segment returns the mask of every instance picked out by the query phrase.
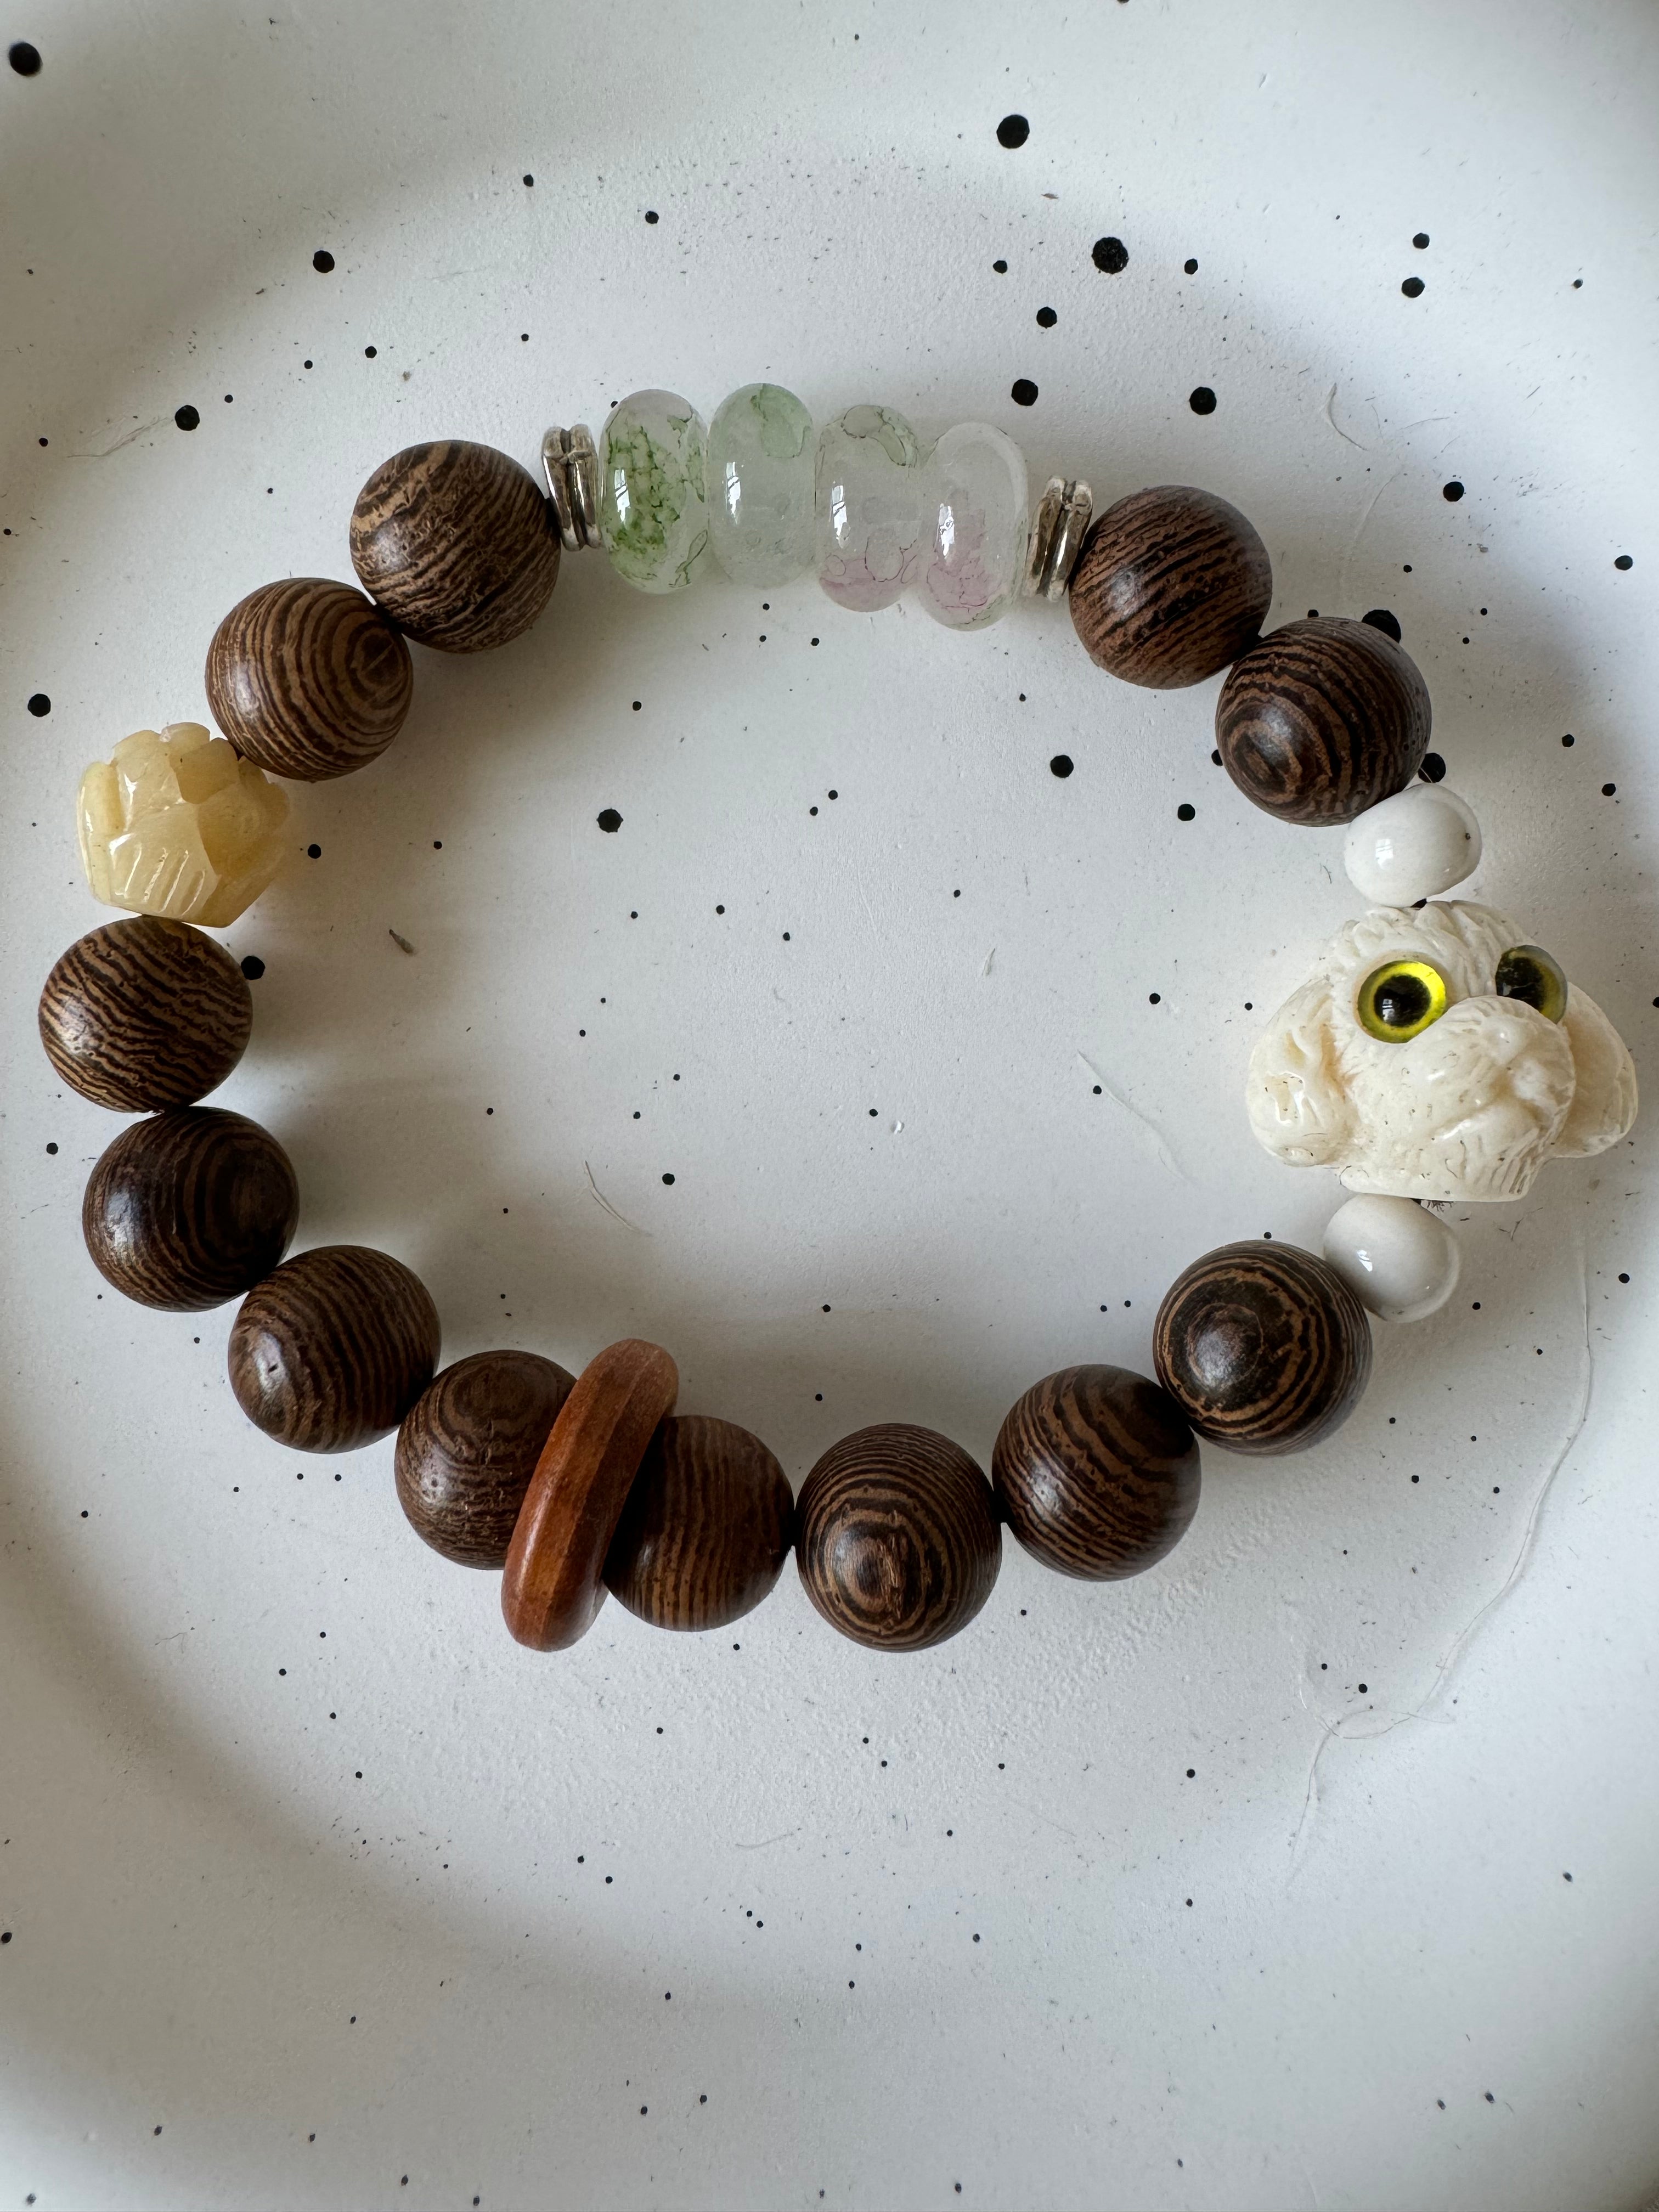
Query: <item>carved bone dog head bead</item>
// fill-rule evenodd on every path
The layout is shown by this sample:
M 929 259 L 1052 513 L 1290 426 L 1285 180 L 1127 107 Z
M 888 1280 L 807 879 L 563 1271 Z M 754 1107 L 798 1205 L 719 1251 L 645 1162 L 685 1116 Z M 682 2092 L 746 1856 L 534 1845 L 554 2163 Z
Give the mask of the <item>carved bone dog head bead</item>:
M 1376 907 L 1338 931 L 1308 981 L 1279 1009 L 1251 1053 L 1246 1101 L 1258 1140 L 1289 1164 L 1332 1166 L 1349 1190 L 1430 1200 L 1492 1201 L 1522 1197 L 1547 1159 L 1595 1154 L 1626 1134 L 1637 1113 L 1636 1077 L 1628 1051 L 1602 1011 L 1505 916 L 1475 903 L 1444 902 L 1414 909 Z

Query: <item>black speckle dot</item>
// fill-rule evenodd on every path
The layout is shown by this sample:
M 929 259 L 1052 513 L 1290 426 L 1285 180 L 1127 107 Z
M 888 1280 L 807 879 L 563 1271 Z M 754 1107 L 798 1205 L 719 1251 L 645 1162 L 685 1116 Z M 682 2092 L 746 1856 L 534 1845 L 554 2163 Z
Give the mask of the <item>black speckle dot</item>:
M 377 349 L 374 345 L 371 344 L 365 347 L 364 350 L 365 357 L 370 359 L 377 358 Z
M 1456 503 L 1464 497 L 1465 487 L 1461 480 L 1452 479 L 1443 485 L 1443 497 L 1449 502 Z
M 1006 259 L 999 258 L 993 262 L 992 265 L 994 273 L 1004 274 L 1007 273 L 1008 264 Z
M 313 255 L 313 268 L 320 273 L 331 273 L 335 268 L 335 258 L 331 252 L 325 249 L 318 249 Z
M 1121 240 L 1113 236 L 1104 236 L 1096 240 L 1091 251 L 1091 257 L 1095 268 L 1103 273 L 1116 275 L 1127 267 L 1129 258 L 1127 248 Z
M 258 956 L 250 954 L 243 957 L 240 963 L 240 970 L 245 978 L 250 981 L 258 980 L 265 974 L 265 963 Z
M 523 185 L 526 187 L 533 187 L 535 179 L 533 174 L 530 173 L 524 173 L 522 179 Z
M 1183 822 L 1188 822 L 1195 818 L 1195 808 L 1192 804 L 1184 802 L 1177 806 L 1177 820 Z
M 996 135 L 1000 143 L 1006 149 L 1017 149 L 1026 143 L 1030 135 L 1030 125 L 1026 117 L 1018 113 L 1012 113 L 1004 117 L 997 126 Z
M 1074 763 L 1069 756 L 1060 753 L 1052 757 L 1049 764 L 1051 773 L 1054 777 L 1063 780 L 1073 775 Z
M 1437 783 L 1443 781 L 1446 772 L 1446 765 L 1442 757 L 1434 751 L 1425 754 L 1419 770 L 1419 779 L 1431 783 Z
M 49 1155 L 56 1155 L 58 1150 L 58 1145 L 54 1141 L 49 1141 L 45 1148 Z
M 648 225 L 656 225 L 659 220 L 658 210 L 648 209 L 645 211 L 644 219 Z
M 674 1184 L 676 1179 L 673 1172 L 665 1172 L 662 1175 L 661 1181 L 666 1186 L 671 1186 Z
M 1615 794 L 1617 787 L 1613 782 L 1606 782 L 1601 787 L 1602 796 L 1612 796 Z
M 1156 1006 L 1161 1002 L 1161 994 L 1157 992 L 1148 994 L 1148 1003 Z
M 321 857 L 321 848 L 319 844 L 314 842 L 308 845 L 307 848 L 307 856 L 314 860 Z
M 1570 1884 L 1573 1879 L 1571 1873 L 1564 1870 L 1563 1875 L 1563 1880 Z
M 1617 1279 L 1622 1284 L 1628 1284 L 1631 1276 L 1626 1273 L 1620 1273 Z
M 1222 765 L 1222 757 L 1218 750 L 1212 749 L 1210 757 L 1212 764 L 1218 767 Z
M 1572 733 L 1566 733 L 1562 736 L 1560 742 L 1564 748 L 1571 748 L 1576 741 Z
M 1050 307 L 1044 307 L 1036 311 L 1036 320 L 1040 328 L 1048 329 L 1054 326 L 1058 319 L 1056 311 Z
M 1430 235 L 1425 232 L 1420 231 L 1414 234 L 1412 242 L 1413 246 L 1419 250 L 1425 250 L 1430 245 Z
M 20 40 L 10 44 L 8 54 L 9 64 L 15 73 L 26 78 L 39 75 L 42 65 L 40 55 L 37 48 L 28 42 Z
M 1015 380 L 1011 388 L 1011 396 L 1017 404 L 1026 407 L 1033 405 L 1038 398 L 1038 388 L 1035 382 L 1028 378 L 1022 377 Z
M 1401 624 L 1391 611 L 1384 608 L 1376 608 L 1368 611 L 1361 617 L 1364 623 L 1378 629 L 1396 642 L 1400 642 L 1402 635 Z
M 1199 265 L 1196 258 L 1188 258 L 1183 264 L 1184 272 L 1188 275 L 1196 274 Z
M 602 810 L 596 817 L 598 825 L 605 833 L 613 834 L 622 827 L 623 818 L 618 811 L 611 806 Z
M 782 941 L 787 942 L 791 942 L 791 933 L 788 930 L 782 933 Z
M 1626 553 L 1615 557 L 1613 564 L 1616 569 L 1626 572 L 1633 567 L 1633 557 Z
M 1405 279 L 1401 287 L 1401 293 L 1409 299 L 1415 299 L 1422 295 L 1425 288 L 1423 279 L 1414 276 Z
M 46 717 L 51 711 L 51 701 L 49 696 L 43 693 L 37 693 L 31 696 L 27 702 L 28 713 L 38 718 Z
M 1216 411 L 1217 399 L 1212 388 L 1200 385 L 1189 393 L 1189 407 L 1194 413 L 1201 416 L 1207 416 Z
M 194 405 L 185 404 L 176 409 L 174 417 L 175 424 L 183 431 L 193 431 L 199 424 L 200 420 L 199 412 Z
M 1484 2100 L 1490 2104 L 1495 2103 L 1494 2094 L 1489 2091 L 1484 2093 Z

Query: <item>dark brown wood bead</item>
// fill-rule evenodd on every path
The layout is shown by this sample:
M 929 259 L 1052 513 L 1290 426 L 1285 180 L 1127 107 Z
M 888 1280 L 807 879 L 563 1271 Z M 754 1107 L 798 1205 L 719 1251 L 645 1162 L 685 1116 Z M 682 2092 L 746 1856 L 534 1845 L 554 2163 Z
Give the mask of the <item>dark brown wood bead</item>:
M 1154 1324 L 1154 1358 L 1158 1377 L 1200 1435 L 1243 1454 L 1266 1455 L 1299 1451 L 1330 1434 L 1345 1421 L 1362 1395 L 1371 1370 L 1372 1342 L 1366 1315 L 1347 1285 L 1321 1259 L 1300 1249 L 1262 1239 L 1219 1247 L 1187 1268 L 1166 1293 Z
M 147 1112 L 192 1103 L 223 1082 L 242 1055 L 252 1031 L 252 997 L 237 963 L 218 943 L 186 923 L 143 915 L 103 926 L 78 939 L 56 962 L 40 996 L 38 1021 L 43 1047 L 59 1076 L 82 1096 L 119 1112 Z
M 148 1306 L 179 1311 L 207 1310 L 250 1290 L 279 1264 L 297 1225 L 300 1195 L 292 1165 L 280 1144 L 257 1123 L 233 1112 L 184 1105 L 135 1123 L 111 1143 L 95 1165 L 83 1196 L 82 1229 L 88 1252 L 106 1279 L 125 1296 Z
M 651 1439 L 611 1543 L 604 1573 L 607 1587 L 630 1612 L 659 1628 L 694 1631 L 724 1626 L 753 1609 L 773 1589 L 791 1547 L 793 1512 L 792 1488 L 778 1461 L 760 1439 L 734 1424 L 702 1415 L 664 1419 Z
M 966 1626 L 983 1606 L 995 1581 L 1000 1561 L 1000 1535 L 992 1492 L 976 1462 L 955 1442 L 923 1427 L 894 1424 L 866 1427 L 841 1440 L 822 1455 L 807 1478 L 797 1504 L 796 1545 L 799 1577 L 812 1604 L 830 1625 L 859 1644 L 889 1650 L 916 1650 L 942 1642 Z
M 1069 583 L 1070 606 L 1076 632 L 1094 663 L 1127 681 L 1151 688 L 1177 688 L 1200 683 L 1225 667 L 1256 640 L 1272 599 L 1272 572 L 1267 550 L 1249 521 L 1227 501 L 1194 487 L 1158 486 L 1128 495 L 1105 511 L 1091 528 Z
M 1234 665 L 1219 695 L 1216 719 L 1217 746 L 1231 780 L 1255 804 L 1284 821 L 1313 826 L 1344 823 L 1411 783 L 1428 747 L 1432 714 L 1427 687 L 1413 660 L 1386 633 L 1368 623 L 1328 616 L 1290 623 L 1273 632 Z
M 246 1418 L 277 1441 L 297 1449 L 320 1452 L 346 1451 L 368 1443 L 396 1427 L 432 1378 L 440 1347 L 440 1323 L 433 1300 L 417 1277 L 398 1260 L 369 1247 L 336 1245 L 313 1248 L 282 1264 L 245 1298 L 231 1329 L 228 1361 L 231 1387 Z
M 533 478 L 516 461 L 493 448 L 461 441 L 442 441 L 405 448 L 377 468 L 359 493 L 350 521 L 350 556 L 362 586 L 398 626 L 417 642 L 453 653 L 476 652 L 506 643 L 535 622 L 553 592 L 559 569 L 562 541 L 549 502 Z
M 994 1447 L 991 1476 L 1008 1524 L 1018 1540 L 1048 1567 L 1082 1579 L 1110 1581 L 1138 1573 L 1167 1555 L 1186 1531 L 1198 1507 L 1200 1478 L 1200 1453 L 1190 1426 L 1173 1399 L 1152 1381 L 1114 1365 L 1073 1366 L 1044 1378 L 1020 1397 L 1004 1420 Z
M 605 1600 L 604 1565 L 629 1493 L 657 1426 L 672 1411 L 679 1386 L 677 1366 L 666 1350 L 644 1340 L 626 1339 L 605 1349 L 582 1370 L 543 1449 L 518 1518 L 502 1577 L 502 1615 L 514 1640 L 541 1651 L 567 1648 L 584 1636 Z
M 564 1368 L 538 1355 L 511 1349 L 482 1352 L 454 1363 L 436 1376 L 403 1419 L 395 1450 L 395 1480 L 399 1500 L 410 1523 L 428 1544 L 459 1565 L 487 1569 L 503 1567 L 520 1510 L 542 1449 L 575 1380 Z
M 210 645 L 204 681 L 213 718 L 240 754 L 271 775 L 316 782 L 356 770 L 379 757 L 401 728 L 412 700 L 413 676 L 407 645 L 386 617 L 362 592 L 331 579 L 298 578 L 267 584 L 246 596 L 222 619 Z

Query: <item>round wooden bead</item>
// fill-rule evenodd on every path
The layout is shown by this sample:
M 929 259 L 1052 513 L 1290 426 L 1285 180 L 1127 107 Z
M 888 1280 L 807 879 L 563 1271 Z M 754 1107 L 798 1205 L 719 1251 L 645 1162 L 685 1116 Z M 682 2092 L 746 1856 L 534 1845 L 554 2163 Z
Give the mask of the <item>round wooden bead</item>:
M 502 1610 L 509 1632 L 518 1642 L 541 1650 L 567 1648 L 584 1636 L 605 1601 L 604 1565 L 623 1507 L 655 1428 L 672 1409 L 679 1384 L 676 1364 L 665 1350 L 643 1340 L 624 1340 L 608 1347 L 585 1368 L 556 1419 L 533 1472 L 511 1540 L 501 1585 Z
M 249 988 L 234 959 L 216 942 L 187 923 L 142 915 L 100 927 L 76 941 L 55 963 L 41 994 L 38 1020 L 43 1047 L 59 1076 L 84 1097 L 120 1112 L 145 1112 L 191 1103 L 222 1083 L 240 1059 L 251 1034 L 252 1011 Z
M 149 1306 L 179 1311 L 205 1310 L 246 1292 L 277 1267 L 297 1225 L 299 1198 L 293 1167 L 281 1145 L 257 1123 L 233 1112 L 184 1105 L 137 1122 L 112 1141 L 98 1161 L 83 1194 L 82 1227 L 88 1250 L 104 1278 L 125 1296 Z
M 1149 688 L 1176 688 L 1200 683 L 1227 665 L 1256 641 L 1272 597 L 1272 569 L 1266 547 L 1248 519 L 1226 501 L 1194 487 L 1158 486 L 1132 494 L 1105 511 L 1092 526 L 1072 575 L 1068 593 L 1074 629 L 1093 662 L 1125 680 Z
M 859 1644 L 889 1650 L 918 1650 L 945 1640 L 969 1624 L 988 1599 L 1000 1564 L 1000 1537 L 992 1492 L 979 1467 L 958 1444 L 932 1431 L 906 1425 L 880 1425 L 856 1431 L 830 1447 L 811 1469 L 797 1504 L 796 1544 L 799 1575 L 811 1603 L 830 1625 Z
M 1270 634 L 1234 665 L 1220 692 L 1216 715 L 1217 746 L 1231 779 L 1254 803 L 1285 821 L 1308 825 L 1345 823 L 1407 787 L 1415 776 L 1428 745 L 1432 714 L 1427 687 L 1415 664 L 1395 641 L 1370 623 L 1329 617 L 1289 623 Z
M 1336 1430 L 1357 1405 L 1370 1373 L 1372 1350 L 1368 1321 L 1353 1292 L 1329 1265 L 1303 1249 L 1263 1240 L 1219 1247 L 1184 1270 L 1163 1300 L 1154 1326 L 1154 1358 L 1158 1377 L 1200 1435 L 1243 1454 L 1269 1455 L 1304 1449 Z
M 461 441 L 441 441 L 406 448 L 383 463 L 365 483 L 351 514 L 350 545 L 354 568 L 366 591 L 410 638 L 441 651 L 471 653 L 503 644 L 531 626 L 544 607 L 556 583 L 562 548 L 558 530 L 544 492 L 520 464 L 493 448 Z
M 574 1378 L 560 1365 L 538 1355 L 514 1349 L 483 1352 L 454 1363 L 436 1376 L 402 1419 L 395 1452 L 395 1486 L 405 1515 L 425 1541 L 458 1564 L 491 1570 L 503 1567 L 525 1492 L 558 1413 L 574 1386 Z
M 664 1419 L 650 1441 L 610 1547 L 605 1570 L 605 1584 L 628 1609 L 655 1626 L 698 1631 L 724 1626 L 756 1607 L 774 1587 L 791 1546 L 794 1503 L 790 1486 L 778 1461 L 761 1440 L 734 1424 L 708 1417 L 690 1416 Z
M 251 1291 L 239 1310 L 230 1334 L 228 1363 L 232 1389 L 247 1418 L 274 1439 L 299 1450 L 343 1452 L 369 1443 L 396 1427 L 430 1381 L 440 1349 L 440 1323 L 433 1300 L 416 1274 L 396 1259 L 368 1247 L 336 1245 L 313 1248 L 283 1263 Z
M 240 754 L 271 775 L 307 781 L 323 781 L 361 768 L 380 755 L 402 727 L 412 699 L 412 669 L 407 646 L 385 615 L 360 592 L 331 579 L 298 578 L 267 584 L 244 598 L 222 621 L 210 645 L 204 680 L 213 718 Z
M 1114 1580 L 1138 1573 L 1167 1555 L 1185 1532 L 1197 1510 L 1200 1482 L 1200 1452 L 1188 1421 L 1170 1395 L 1152 1381 L 1114 1365 L 1069 1367 L 1037 1382 L 1018 1401 L 1003 1422 L 994 1449 L 991 1477 L 1009 1526 L 1018 1540 L 1045 1565 L 1060 1572 L 1088 1580 Z

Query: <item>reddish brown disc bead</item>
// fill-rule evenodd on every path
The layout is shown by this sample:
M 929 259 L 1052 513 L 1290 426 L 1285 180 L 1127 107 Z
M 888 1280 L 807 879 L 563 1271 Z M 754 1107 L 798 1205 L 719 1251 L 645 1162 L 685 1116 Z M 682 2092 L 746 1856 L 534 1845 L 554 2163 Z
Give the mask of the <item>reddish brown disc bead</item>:
M 252 998 L 237 963 L 215 940 L 186 923 L 143 915 L 105 925 L 78 939 L 55 963 L 42 993 L 39 1010 L 40 1037 L 53 1067 L 64 1080 L 94 1102 L 121 1112 L 147 1112 L 194 1102 L 224 1081 L 242 1055 L 252 1031 Z
M 958 1444 L 933 1431 L 907 1425 L 880 1425 L 856 1431 L 830 1447 L 811 1469 L 797 1503 L 796 1545 L 799 1576 L 811 1603 L 831 1626 L 860 1644 L 888 1650 L 915 1650 L 942 1642 L 965 1626 L 983 1606 L 994 1583 L 1000 1561 L 1000 1534 L 990 1487 L 977 1464 Z
M 679 1383 L 675 1363 L 665 1349 L 643 1340 L 626 1340 L 609 1346 L 585 1368 L 562 1409 L 541 1453 L 518 1517 L 503 1574 L 501 1603 L 509 1632 L 519 1643 L 542 1650 L 567 1648 L 584 1636 L 605 1601 L 604 1565 L 627 1498 L 658 1424 L 672 1410 Z
M 393 1257 L 368 1247 L 337 1245 L 313 1248 L 284 1262 L 245 1297 L 233 1324 L 227 1358 L 232 1389 L 246 1417 L 268 1435 L 293 1449 L 317 1452 L 347 1451 L 368 1443 L 395 1428 L 432 1378 L 440 1347 L 440 1324 L 434 1302 L 416 1275 Z
M 790 1548 L 794 1510 L 790 1485 L 777 1459 L 760 1439 L 738 1425 L 708 1416 L 685 1416 L 664 1419 L 650 1441 L 609 1550 L 604 1575 L 607 1587 L 629 1610 L 655 1626 L 690 1632 L 725 1626 L 753 1609 L 772 1590 Z
M 95 1165 L 83 1196 L 82 1230 L 88 1252 L 105 1279 L 124 1295 L 148 1306 L 180 1311 L 207 1310 L 248 1291 L 278 1265 L 297 1225 L 299 1198 L 293 1167 L 281 1145 L 258 1124 L 239 1115 L 211 1108 L 184 1105 L 137 1122 L 113 1140 Z
M 1103 512 L 1090 530 L 1071 578 L 1068 597 L 1075 630 L 1093 662 L 1124 680 L 1150 688 L 1177 688 L 1200 683 L 1225 667 L 1257 639 L 1272 597 L 1271 563 L 1264 544 L 1249 520 L 1226 501 L 1190 486 L 1158 486 L 1130 495 Z
M 331 579 L 296 578 L 265 585 L 243 599 L 222 621 L 210 645 L 204 680 L 213 718 L 240 754 L 271 775 L 317 782 L 353 771 L 376 758 L 398 735 L 412 701 L 413 678 L 408 647 L 384 614 L 363 593 Z
M 482 1352 L 453 1364 L 436 1376 L 403 1419 L 395 1450 L 397 1493 L 409 1522 L 427 1543 L 457 1564 L 490 1570 L 503 1567 L 525 1493 L 557 1414 L 574 1386 L 574 1378 L 560 1365 L 536 1354 L 512 1349 Z
M 486 446 L 445 440 L 406 448 L 381 465 L 363 485 L 351 514 L 350 543 L 353 566 L 364 587 L 401 630 L 428 647 L 468 653 L 501 645 L 526 629 L 543 611 L 557 581 L 562 542 L 547 498 L 530 474 L 510 457 Z
M 1114 1365 L 1068 1367 L 1037 1382 L 1018 1401 L 1003 1422 L 992 1457 L 992 1479 L 1009 1527 L 1025 1549 L 1056 1571 L 1090 1580 L 1115 1580 L 1139 1573 L 1165 1556 L 1184 1534 L 1198 1507 L 1200 1479 L 1200 1454 L 1191 1428 L 1175 1401 L 1155 1382 Z
M 1199 1434 L 1241 1454 L 1273 1455 L 1304 1449 L 1335 1431 L 1351 1414 L 1369 1379 L 1373 1346 L 1366 1315 L 1347 1285 L 1323 1260 L 1297 1248 L 1261 1239 L 1219 1247 L 1187 1268 L 1166 1293 L 1154 1324 L 1154 1357 L 1158 1377 Z
M 1273 632 L 1234 665 L 1220 693 L 1216 716 L 1217 746 L 1231 778 L 1255 804 L 1283 820 L 1311 827 L 1344 823 L 1409 785 L 1422 763 L 1431 735 L 1431 708 L 1425 682 L 1411 657 L 1383 631 L 1367 623 L 1328 617 L 1292 623 Z

